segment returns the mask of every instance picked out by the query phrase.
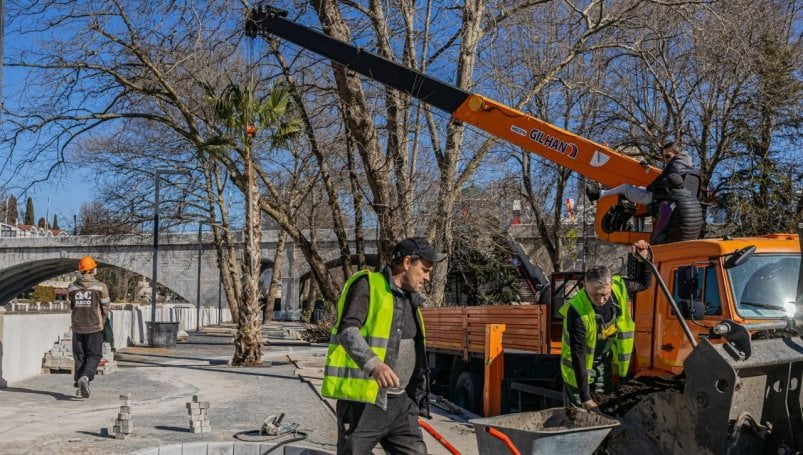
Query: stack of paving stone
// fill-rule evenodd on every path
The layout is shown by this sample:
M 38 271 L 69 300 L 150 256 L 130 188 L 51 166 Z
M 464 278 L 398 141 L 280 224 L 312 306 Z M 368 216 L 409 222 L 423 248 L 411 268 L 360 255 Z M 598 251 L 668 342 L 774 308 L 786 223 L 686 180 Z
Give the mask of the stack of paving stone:
M 53 348 L 45 354 L 42 367 L 42 374 L 49 374 L 59 370 L 66 370 L 71 371 L 74 367 L 74 361 L 72 353 L 71 333 L 64 333 L 60 340 L 55 343 Z
M 203 433 L 212 432 L 208 418 L 209 401 L 204 401 L 204 397 L 199 395 L 193 395 L 192 402 L 185 403 L 190 417 L 190 430 L 194 433 Z
M 114 422 L 113 429 L 114 437 L 117 439 L 127 439 L 133 431 L 133 423 L 131 422 L 130 401 L 130 393 L 120 394 L 121 405 L 118 413 L 117 418 Z
M 117 364 L 114 358 L 114 354 L 111 347 L 111 343 L 106 343 L 104 342 L 102 346 L 102 358 L 98 366 L 96 374 L 101 375 L 106 375 L 118 370 L 117 369 Z
M 111 347 L 111 344 L 105 341 L 102 345 L 102 358 L 108 361 L 113 361 L 114 359 L 114 354 Z

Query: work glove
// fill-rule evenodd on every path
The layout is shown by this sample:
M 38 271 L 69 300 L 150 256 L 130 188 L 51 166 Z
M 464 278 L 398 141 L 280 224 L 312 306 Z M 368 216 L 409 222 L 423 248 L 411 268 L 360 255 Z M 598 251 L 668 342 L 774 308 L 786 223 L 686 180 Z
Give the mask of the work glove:
M 599 407 L 596 402 L 592 399 L 585 401 L 582 404 L 583 409 L 590 412 L 601 413 Z

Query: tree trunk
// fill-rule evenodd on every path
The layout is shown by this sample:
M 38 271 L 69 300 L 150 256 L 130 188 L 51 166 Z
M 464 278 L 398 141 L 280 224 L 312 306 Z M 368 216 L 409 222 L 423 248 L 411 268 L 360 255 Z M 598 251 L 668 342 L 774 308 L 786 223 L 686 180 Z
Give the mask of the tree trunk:
M 451 253 L 453 236 L 453 220 L 456 197 L 460 189 L 457 184 L 457 164 L 460 160 L 465 127 L 461 122 L 452 121 L 447 125 L 446 141 L 443 154 L 437 157 L 438 166 L 440 171 L 440 191 L 436 219 L 431 223 L 427 237 L 434 240 L 435 248 Z M 459 59 L 457 63 L 457 71 L 456 86 L 463 89 L 469 89 L 472 81 L 472 74 L 476 59 L 477 46 L 482 33 L 481 25 L 485 4 L 485 0 L 467 0 L 464 6 Z M 448 259 L 436 266 L 433 272 L 431 290 L 429 298 L 433 305 L 443 305 L 448 271 Z
M 224 196 L 224 189 L 217 168 L 217 164 L 208 162 L 204 158 L 203 169 L 205 180 L 205 188 L 208 198 L 208 214 L 213 233 L 218 260 L 221 282 L 232 317 L 232 321 L 236 325 L 239 321 L 238 303 L 242 296 L 240 273 L 239 267 L 237 263 L 233 237 L 230 226 Z M 220 224 L 217 223 L 217 217 L 218 209 L 221 215 Z M 206 157 L 201 151 L 200 156 Z
M 304 236 L 298 227 L 288 215 L 266 198 L 262 198 L 260 202 L 261 209 L 274 219 L 281 229 L 285 231 L 293 241 L 295 246 L 301 251 L 310 267 L 313 276 L 318 284 L 325 299 L 330 302 L 335 302 L 339 295 L 339 287 L 335 282 L 328 270 L 326 263 L 317 250 L 313 246 L 308 238 Z
M 560 216 L 562 207 L 562 201 L 566 182 L 570 174 L 568 170 L 563 169 L 555 171 L 558 175 L 557 181 L 555 185 L 555 195 L 552 220 L 547 220 L 542 208 L 543 202 L 537 196 L 534 190 L 531 175 L 531 164 L 532 160 L 530 152 L 522 151 L 522 175 L 526 199 L 535 217 L 535 224 L 551 262 L 553 271 L 558 271 L 562 269 L 562 246 L 561 235 L 562 229 Z M 552 222 L 552 229 L 547 225 Z
M 245 176 L 245 215 L 243 269 L 244 274 L 242 298 L 239 308 L 239 319 L 234 342 L 235 346 L 235 352 L 232 361 L 232 365 L 257 365 L 261 363 L 262 349 L 261 329 L 262 323 L 259 311 L 259 289 L 261 261 L 260 252 L 261 228 L 261 213 L 259 209 L 259 195 L 251 148 L 247 138 L 244 145 Z
M 363 215 L 362 206 L 363 202 L 362 197 L 362 192 L 355 165 L 352 147 L 349 134 L 346 134 L 346 148 L 347 164 L 349 172 L 349 177 L 354 209 L 354 225 L 356 264 L 358 270 L 365 269 L 367 264 L 364 249 L 365 238 L 363 228 L 363 223 L 364 219 Z M 344 271 L 344 279 L 351 274 Z
M 360 78 L 339 64 L 332 64 L 338 93 L 345 110 L 344 114 L 349 134 L 353 135 L 353 142 L 360 153 L 373 198 L 372 204 L 379 224 L 379 236 L 380 256 L 385 263 L 389 262 L 393 246 L 401 238 L 400 233 L 403 228 L 403 222 L 399 218 L 391 175 L 388 169 L 392 166 L 380 151 L 379 135 L 363 91 Z M 350 42 L 350 32 L 338 9 L 337 2 L 333 0 L 314 0 L 313 3 L 325 33 L 335 38 Z
M 316 137 L 312 123 L 301 93 L 290 70 L 289 66 L 280 52 L 277 40 L 269 39 L 274 55 L 282 70 L 304 127 L 305 134 L 310 145 L 310 150 L 315 157 L 318 164 L 320 177 L 326 191 L 328 205 L 331 212 L 334 226 L 334 231 L 338 241 L 343 261 L 343 272 L 348 276 L 351 272 L 351 254 L 348 241 L 345 218 L 338 197 L 338 193 L 335 187 L 330 167 Z
M 277 245 L 273 263 L 273 271 L 266 297 L 266 303 L 263 315 L 263 324 L 268 324 L 272 318 L 274 299 L 280 284 L 282 276 L 281 269 L 287 235 L 286 231 L 280 230 L 277 239 Z

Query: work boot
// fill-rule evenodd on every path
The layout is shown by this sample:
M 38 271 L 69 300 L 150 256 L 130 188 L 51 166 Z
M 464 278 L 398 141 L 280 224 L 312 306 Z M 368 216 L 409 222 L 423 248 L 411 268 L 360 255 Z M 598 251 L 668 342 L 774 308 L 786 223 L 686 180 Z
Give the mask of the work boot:
M 585 190 L 587 198 L 591 201 L 595 201 L 599 200 L 601 191 L 599 186 L 595 184 L 587 184 Z
M 86 376 L 82 376 L 78 381 L 78 385 L 80 393 L 83 398 L 89 398 L 90 395 L 89 380 Z

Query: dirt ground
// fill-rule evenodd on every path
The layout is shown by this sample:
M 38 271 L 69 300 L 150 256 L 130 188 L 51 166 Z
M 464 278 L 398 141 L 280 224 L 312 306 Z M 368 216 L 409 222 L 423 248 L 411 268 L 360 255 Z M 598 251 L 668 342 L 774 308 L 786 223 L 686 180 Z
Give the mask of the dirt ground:
M 645 377 L 633 379 L 618 386 L 614 392 L 608 394 L 596 393 L 592 393 L 592 397 L 599 406 L 601 411 L 606 414 L 614 416 L 623 416 L 640 402 L 644 398 L 649 394 L 661 392 L 683 392 L 683 386 L 684 382 L 682 377 L 665 378 L 657 377 Z

